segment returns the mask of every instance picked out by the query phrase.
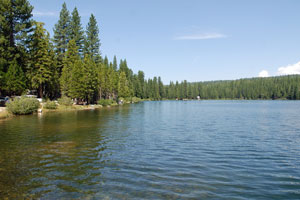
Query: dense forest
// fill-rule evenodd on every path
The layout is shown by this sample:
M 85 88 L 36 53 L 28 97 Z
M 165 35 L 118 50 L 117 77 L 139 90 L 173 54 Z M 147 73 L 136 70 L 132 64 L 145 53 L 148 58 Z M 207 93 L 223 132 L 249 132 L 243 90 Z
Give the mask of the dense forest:
M 85 30 L 83 28 L 81 22 L 81 18 L 76 7 L 70 14 L 65 3 L 62 6 L 58 22 L 55 24 L 53 37 L 51 39 L 42 22 L 37 22 L 32 19 L 32 14 L 33 8 L 27 0 L 1 0 L 0 17 L 0 80 L 0 95 L 5 95 L 12 96 L 25 94 L 29 91 L 36 91 L 39 98 L 55 99 L 61 96 L 65 96 L 90 103 L 93 103 L 100 99 L 116 99 L 120 97 L 126 98 L 135 96 L 145 99 L 149 89 L 144 73 L 140 71 L 136 74 L 128 67 L 126 59 L 120 60 L 118 63 L 116 55 L 111 63 L 106 56 L 103 58 L 100 51 L 99 27 L 94 14 L 91 15 Z M 153 80 L 149 79 L 149 82 L 158 83 L 161 79 L 155 77 Z
M 64 96 L 90 103 L 94 103 L 100 99 L 112 99 L 136 97 L 143 99 L 151 99 L 155 100 L 166 99 L 195 99 L 199 96 L 203 99 L 300 99 L 300 76 L 296 75 L 279 77 L 244 79 L 232 81 L 220 81 L 189 83 L 185 81 L 176 83 L 172 82 L 168 85 L 164 85 L 160 77 L 156 77 L 147 80 L 143 71 L 138 71 L 136 75 L 128 66 L 126 59 L 117 60 L 116 55 L 111 62 L 106 56 L 102 56 L 100 49 L 101 45 L 99 35 L 99 28 L 95 16 L 91 15 L 85 29 L 82 27 L 80 15 L 76 7 L 71 13 L 63 3 L 59 18 L 53 30 L 54 34 L 52 38 L 44 27 L 44 23 L 33 20 L 32 15 L 33 8 L 27 0 L 0 0 L 1 5 L 0 10 L 0 96 L 13 96 L 25 94 L 29 91 L 36 91 L 38 97 L 46 99 L 55 99 Z
M 172 82 L 168 85 L 164 87 L 163 97 L 170 99 L 193 99 L 199 95 L 203 99 L 288 99 L 293 100 L 300 99 L 300 75 L 290 75 L 288 76 L 283 76 L 263 78 L 258 78 L 244 79 L 229 81 L 212 81 L 206 82 L 188 83 L 186 80 L 180 83 L 176 82 L 175 84 Z

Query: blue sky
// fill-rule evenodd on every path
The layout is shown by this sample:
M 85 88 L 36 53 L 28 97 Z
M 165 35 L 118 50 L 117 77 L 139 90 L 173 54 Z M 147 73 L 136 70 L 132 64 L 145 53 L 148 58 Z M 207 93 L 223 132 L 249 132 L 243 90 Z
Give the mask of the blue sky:
M 111 0 L 107 1 L 93 0 L 66 0 L 70 13 L 76 5 L 80 13 L 84 29 L 91 13 L 95 14 L 100 30 L 101 49 L 102 55 L 107 55 L 111 61 L 114 55 L 119 59 L 126 58 L 129 66 L 135 71 L 144 70 L 146 77 L 161 76 L 165 84 L 172 80 L 204 81 L 211 80 L 224 80 L 263 76 L 270 76 L 300 73 L 300 1 L 296 0 L 205 0 Z M 52 36 L 54 24 L 57 22 L 63 1 L 59 0 L 29 0 L 34 7 L 34 19 L 45 22 L 47 29 Z

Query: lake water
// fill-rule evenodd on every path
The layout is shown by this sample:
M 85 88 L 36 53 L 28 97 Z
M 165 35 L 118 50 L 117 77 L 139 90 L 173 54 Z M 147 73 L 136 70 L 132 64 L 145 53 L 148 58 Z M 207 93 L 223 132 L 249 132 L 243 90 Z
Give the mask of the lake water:
M 0 198 L 18 199 L 25 198 L 58 199 L 231 199 L 300 199 L 300 101 L 156 101 L 95 110 L 59 113 L 49 113 L 40 115 L 22 116 L 0 122 Z

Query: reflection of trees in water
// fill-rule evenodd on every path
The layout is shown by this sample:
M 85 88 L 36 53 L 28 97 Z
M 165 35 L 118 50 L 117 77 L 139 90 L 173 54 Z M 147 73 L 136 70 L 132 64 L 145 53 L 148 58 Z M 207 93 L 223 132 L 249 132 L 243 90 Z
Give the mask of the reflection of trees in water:
M 0 153 L 0 199 L 30 199 L 34 197 L 39 195 L 38 194 L 34 195 L 28 194 L 28 189 L 32 187 L 36 187 L 40 184 L 31 180 L 32 176 L 32 171 L 31 171 L 34 167 L 32 160 L 34 159 L 33 150 L 32 148 L 27 148 L 20 145 L 20 150 L 2 151 Z
M 31 182 L 31 177 L 32 173 L 31 171 L 34 167 L 34 162 L 33 162 L 35 155 L 35 149 L 33 143 L 34 137 L 32 137 L 34 130 L 35 132 L 34 126 L 32 123 L 36 117 L 34 116 L 30 116 L 20 117 L 18 116 L 13 119 L 6 121 L 0 124 L 1 128 L 0 135 L 0 199 L 23 199 L 28 198 L 29 200 L 32 196 L 28 193 L 28 189 L 34 184 L 39 184 Z
M 11 121 L 11 127 L 17 127 L 14 135 L 9 135 L 10 128 L 7 126 L 3 134 L 8 134 L 7 138 L 11 143 L 0 148 L 0 198 L 8 197 L 9 199 L 49 197 L 54 197 L 61 198 L 70 196 L 75 198 L 86 197 L 100 191 L 99 187 L 105 180 L 101 173 L 103 168 L 107 164 L 112 153 L 108 146 L 112 139 L 111 134 L 115 134 L 111 130 L 112 126 L 117 125 L 116 120 L 127 117 L 130 111 L 129 106 L 125 106 L 120 108 L 111 108 L 92 111 L 86 111 L 63 113 L 53 113 L 45 114 L 41 117 L 20 118 L 21 123 Z M 6 140 L 0 140 L 1 146 Z

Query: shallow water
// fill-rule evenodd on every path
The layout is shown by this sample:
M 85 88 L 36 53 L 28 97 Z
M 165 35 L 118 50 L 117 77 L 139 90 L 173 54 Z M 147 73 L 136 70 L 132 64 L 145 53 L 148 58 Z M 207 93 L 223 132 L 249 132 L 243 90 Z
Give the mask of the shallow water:
M 49 113 L 40 115 L 22 116 L 0 122 L 0 199 L 7 197 L 11 199 L 31 198 L 52 199 L 300 199 L 300 101 L 159 101 L 157 102 L 148 102 L 106 109 L 59 113 Z

